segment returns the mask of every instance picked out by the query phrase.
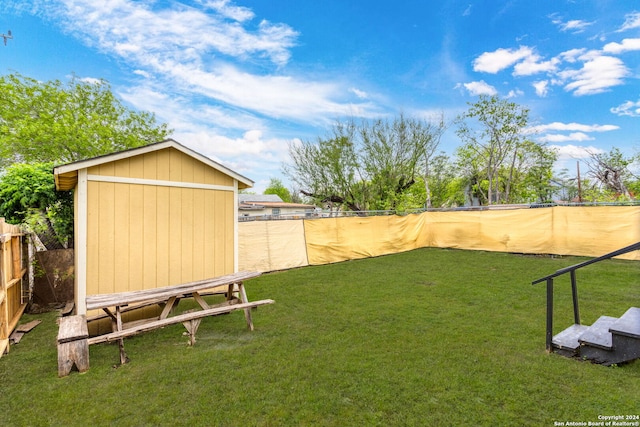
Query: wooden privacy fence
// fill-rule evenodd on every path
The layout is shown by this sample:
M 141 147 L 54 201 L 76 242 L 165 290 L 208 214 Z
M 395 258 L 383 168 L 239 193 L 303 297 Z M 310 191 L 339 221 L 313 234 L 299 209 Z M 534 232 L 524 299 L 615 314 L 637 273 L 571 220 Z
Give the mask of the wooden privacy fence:
M 27 297 L 23 291 L 23 278 L 27 271 L 28 258 L 23 252 L 23 234 L 18 226 L 7 224 L 0 217 L 0 357 L 9 350 L 9 337 L 15 328 L 26 307 Z

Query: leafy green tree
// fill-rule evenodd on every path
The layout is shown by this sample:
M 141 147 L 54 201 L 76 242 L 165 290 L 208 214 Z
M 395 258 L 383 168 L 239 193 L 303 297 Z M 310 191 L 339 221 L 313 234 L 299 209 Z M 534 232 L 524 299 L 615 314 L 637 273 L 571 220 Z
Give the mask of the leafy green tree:
M 153 113 L 139 112 L 128 109 L 114 96 L 106 80 L 86 81 L 73 77 L 68 82 L 54 81 L 41 82 L 18 74 L 0 76 L 0 169 L 14 162 L 47 162 L 66 163 L 106 154 L 163 140 L 171 133 L 166 124 L 158 124 Z
M 464 184 L 463 179 L 457 176 L 458 172 L 448 156 L 444 152 L 432 158 L 430 172 L 428 179 L 429 183 L 428 187 L 431 193 L 428 199 L 431 203 L 426 207 L 434 207 L 438 208 L 463 206 L 465 203 Z
M 526 133 L 528 122 L 529 110 L 514 103 L 494 96 L 480 96 L 479 100 L 470 106 L 469 110 L 459 117 L 459 126 L 457 133 L 464 143 L 457 151 L 458 163 L 465 172 L 473 196 L 478 197 L 483 204 L 512 203 L 547 198 L 549 194 L 552 165 L 557 155 L 542 144 L 528 140 Z
M 28 222 L 37 233 L 57 236 L 58 241 L 72 244 L 73 204 L 71 193 L 59 193 L 54 190 L 53 164 L 61 164 L 93 157 L 160 141 L 169 136 L 170 132 L 166 124 L 158 124 L 153 114 L 129 110 L 115 97 L 106 81 L 84 81 L 74 77 L 65 83 L 58 81 L 41 82 L 18 74 L 0 76 L 0 172 L 5 172 L 0 179 L 2 188 L 0 192 L 0 214 L 13 223 Z
M 72 192 L 68 191 L 62 192 L 56 191 L 52 171 L 54 163 L 42 163 L 32 164 L 16 163 L 7 168 L 5 172 L 0 178 L 0 216 L 4 217 L 9 223 L 20 224 L 26 224 L 41 237 L 41 241 L 50 249 L 54 249 L 71 244 L 73 236 L 73 217 Z
M 276 178 L 271 178 L 269 184 L 265 190 L 263 194 L 274 194 L 279 196 L 283 202 L 287 202 L 288 203 L 292 202 L 291 192 L 283 185 L 282 181 Z
M 320 204 L 338 205 L 352 211 L 383 210 L 396 209 L 406 202 L 405 194 L 416 182 L 416 178 L 422 175 L 425 158 L 435 141 L 439 141 L 440 129 L 437 125 L 401 116 L 391 121 L 387 120 L 364 121 L 358 124 L 353 121 L 335 123 L 329 138 L 292 144 L 289 147 L 290 162 L 284 165 L 284 172 L 304 194 Z M 423 200 L 416 207 L 425 206 Z

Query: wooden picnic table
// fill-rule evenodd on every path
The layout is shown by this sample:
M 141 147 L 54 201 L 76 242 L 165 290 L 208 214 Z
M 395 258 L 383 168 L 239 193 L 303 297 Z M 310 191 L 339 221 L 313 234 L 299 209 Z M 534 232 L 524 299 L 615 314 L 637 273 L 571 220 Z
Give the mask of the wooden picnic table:
M 254 330 L 251 314 L 251 309 L 257 306 L 274 303 L 271 299 L 249 302 L 244 286 L 243 281 L 259 276 L 260 272 L 250 272 L 244 271 L 228 275 L 167 287 L 107 294 L 91 295 L 86 297 L 86 309 L 91 310 L 102 309 L 111 320 L 112 324 L 112 332 L 88 338 L 88 345 L 104 342 L 119 341 L 120 359 L 122 365 L 128 361 L 124 348 L 123 338 L 176 323 L 183 323 L 187 329 L 193 344 L 199 321 L 204 317 L 222 314 L 242 309 L 249 329 Z M 160 315 L 156 317 L 123 323 L 122 312 L 131 305 L 142 305 L 159 304 L 164 306 Z M 226 287 L 226 300 L 222 303 L 211 306 L 203 298 L 201 294 L 206 291 L 220 287 Z M 173 316 L 170 316 L 174 308 L 182 298 L 193 297 L 201 308 Z

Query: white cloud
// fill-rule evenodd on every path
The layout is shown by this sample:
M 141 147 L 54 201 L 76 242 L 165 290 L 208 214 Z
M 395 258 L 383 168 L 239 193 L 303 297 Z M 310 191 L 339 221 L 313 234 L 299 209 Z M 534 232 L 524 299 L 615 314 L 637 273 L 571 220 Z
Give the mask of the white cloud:
M 178 133 L 183 133 L 189 131 L 209 129 L 213 131 L 229 130 L 261 129 L 265 127 L 262 121 L 254 116 L 236 109 L 229 109 L 222 106 L 213 106 L 196 102 L 192 99 L 158 90 L 150 86 L 139 86 L 118 90 L 119 97 L 136 108 L 143 111 L 155 111 L 159 120 L 166 122 Z
M 361 99 L 366 99 L 368 98 L 368 94 L 364 91 L 354 88 L 350 88 L 349 91 Z
M 215 75 L 178 64 L 170 64 L 161 71 L 186 84 L 193 91 L 205 96 L 217 99 L 226 103 L 275 118 L 291 118 L 319 123 L 333 120 L 337 116 L 344 115 L 362 117 L 374 115 L 375 107 L 371 102 L 353 103 L 337 101 L 346 91 L 336 83 L 311 82 L 297 80 L 293 77 L 272 75 L 260 76 L 248 73 L 230 65 L 219 66 Z
M 52 17 L 56 18 L 65 28 L 89 44 L 124 61 L 135 69 L 134 73 L 154 81 L 158 88 L 162 87 L 186 97 L 205 98 L 204 104 L 214 102 L 222 105 L 221 110 L 243 110 L 273 118 L 284 118 L 322 124 L 343 115 L 370 117 L 378 113 L 376 106 L 362 97 L 366 93 L 350 91 L 339 81 L 314 81 L 306 77 L 288 76 L 275 72 L 289 61 L 298 33 L 288 25 L 266 21 L 254 22 L 255 17 L 251 9 L 235 6 L 230 0 L 200 0 L 205 11 L 175 2 L 141 2 L 125 0 L 104 3 L 91 0 L 75 0 L 72 7 L 55 6 L 56 3 L 41 1 L 40 6 Z M 250 62 L 252 72 L 244 71 L 244 62 Z
M 513 90 L 510 90 L 508 94 L 506 96 L 507 99 L 515 98 L 516 97 L 523 96 L 524 94 L 525 93 L 521 90 L 517 89 Z
M 567 145 L 552 145 L 549 147 L 557 152 L 558 156 L 558 160 L 562 161 L 563 160 L 578 159 L 587 158 L 591 157 L 591 153 L 596 154 L 603 153 L 603 150 L 592 146 L 588 146 L 586 147 L 569 144 Z
M 558 18 L 556 18 L 551 21 L 558 26 L 562 32 L 571 32 L 575 34 L 582 33 L 585 29 L 593 24 L 593 22 L 588 22 L 581 20 L 570 20 L 565 22 Z
M 212 134 L 209 132 L 186 132 L 177 134 L 190 142 L 190 146 L 200 153 L 209 156 L 223 156 L 226 158 L 242 157 L 248 155 L 254 156 L 258 155 L 266 161 L 281 159 L 288 148 L 288 141 L 276 138 L 265 138 L 262 130 L 250 130 L 243 133 L 240 137 L 232 138 L 225 136 Z
M 298 33 L 288 26 L 261 21 L 256 28 L 243 27 L 238 19 L 247 20 L 253 15 L 228 5 L 225 1 L 211 2 L 207 5 L 221 13 L 215 14 L 174 3 L 161 9 L 152 9 L 153 3 L 128 0 L 104 3 L 87 0 L 77 0 L 69 7 L 51 5 L 41 2 L 48 14 L 58 19 L 67 29 L 82 38 L 89 44 L 107 52 L 114 51 L 124 57 L 142 64 L 169 59 L 192 62 L 200 64 L 208 55 L 215 53 L 241 59 L 249 55 L 257 55 L 280 65 L 286 63 L 290 57 L 290 48 L 294 46 Z
M 587 125 L 573 122 L 569 123 L 553 122 L 548 124 L 534 126 L 529 129 L 536 133 L 541 133 L 553 131 L 597 132 L 606 132 L 620 129 L 615 125 L 599 125 L 595 124 L 591 125 Z
M 81 81 L 88 84 L 94 85 L 98 84 L 102 82 L 102 80 L 98 78 L 88 77 L 84 77 L 79 80 Z
M 544 61 L 540 62 L 541 57 L 535 54 L 531 54 L 525 58 L 522 62 L 516 64 L 514 68 L 514 76 L 526 76 L 544 72 L 555 72 L 560 61 L 558 58 L 554 58 L 548 61 Z
M 535 82 L 532 84 L 535 89 L 536 94 L 541 97 L 546 97 L 546 94 L 547 96 L 549 90 L 548 86 L 550 81 L 544 80 L 543 81 L 539 81 Z
M 211 0 L 209 1 L 204 1 L 203 5 L 217 11 L 217 12 L 226 17 L 241 22 L 247 21 L 253 19 L 255 15 L 251 10 L 245 7 L 235 6 L 229 4 L 229 0 Z
M 494 74 L 504 69 L 509 67 L 519 61 L 532 55 L 533 53 L 532 49 L 523 45 L 518 50 L 510 49 L 505 49 L 501 48 L 491 52 L 485 52 L 473 61 L 474 71 L 485 72 Z
M 640 12 L 635 12 L 635 11 L 626 15 L 625 16 L 625 21 L 621 28 L 616 32 L 621 32 L 626 31 L 631 29 L 640 28 Z
M 587 50 L 583 48 L 575 48 L 577 49 L 572 49 L 564 52 L 559 55 L 561 59 L 565 61 L 570 63 L 574 63 L 583 55 L 584 55 Z
M 598 56 L 586 61 L 581 69 L 575 70 L 564 70 L 557 75 L 565 81 L 569 80 L 571 82 L 564 86 L 565 90 L 572 92 L 577 96 L 597 94 L 606 91 L 611 87 L 623 84 L 623 78 L 629 75 L 629 71 L 621 60 L 617 58 L 608 56 Z
M 575 132 L 568 135 L 558 134 L 550 134 L 544 135 L 538 138 L 539 141 L 544 142 L 550 142 L 557 143 L 575 141 L 584 141 L 593 140 L 594 138 L 584 133 L 580 132 Z
M 635 102 L 631 101 L 627 101 L 623 103 L 616 107 L 611 108 L 610 111 L 614 114 L 621 116 L 640 117 L 640 100 Z
M 640 50 L 640 38 L 634 38 L 630 39 L 623 39 L 622 43 L 612 42 L 607 44 L 602 48 L 605 53 L 619 54 L 629 51 L 635 51 Z
M 458 84 L 456 87 L 463 86 L 470 94 L 475 96 L 484 95 L 491 95 L 489 96 L 495 95 L 499 92 L 492 86 L 486 83 L 486 82 L 482 80 L 463 84 L 462 85 Z

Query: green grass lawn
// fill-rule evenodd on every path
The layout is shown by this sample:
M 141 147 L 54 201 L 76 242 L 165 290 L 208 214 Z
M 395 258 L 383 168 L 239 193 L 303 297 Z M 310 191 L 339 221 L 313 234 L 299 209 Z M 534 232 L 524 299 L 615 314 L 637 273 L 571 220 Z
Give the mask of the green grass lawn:
M 57 378 L 56 333 L 55 313 L 23 316 L 22 323 L 41 318 L 43 322 L 0 360 L 0 425 L 129 426 L 187 425 L 192 426 L 553 426 L 555 422 L 596 422 L 599 415 L 639 415 L 640 362 L 607 368 L 545 353 L 545 284 L 532 286 L 531 281 L 584 259 L 572 257 L 555 258 L 441 249 L 423 249 L 401 254 L 267 274 L 246 283 L 250 300 L 273 298 L 277 302 L 254 311 L 255 332 L 248 332 L 241 312 L 202 320 L 195 347 L 189 347 L 180 324 L 124 340 L 130 363 L 119 368 L 117 344 L 101 344 L 90 347 L 90 371 Z M 601 315 L 620 316 L 629 306 L 640 306 L 640 262 L 614 260 L 599 263 L 577 272 L 583 323 L 590 324 Z M 556 280 L 556 333 L 572 323 L 571 298 L 568 276 Z

